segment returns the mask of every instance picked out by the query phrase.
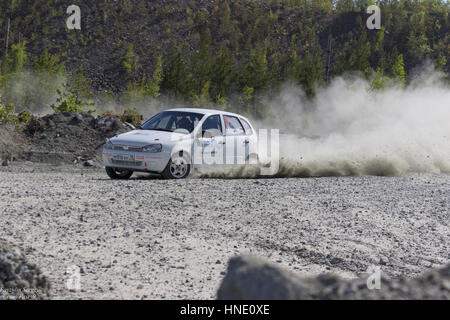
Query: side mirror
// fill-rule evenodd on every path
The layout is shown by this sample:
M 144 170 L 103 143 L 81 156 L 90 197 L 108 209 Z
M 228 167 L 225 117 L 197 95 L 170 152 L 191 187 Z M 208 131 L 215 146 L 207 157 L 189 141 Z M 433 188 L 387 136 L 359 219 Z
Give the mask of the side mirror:
M 213 137 L 213 133 L 209 130 L 202 130 L 202 137 L 205 138 L 209 138 Z
M 216 129 L 210 129 L 204 130 L 202 129 L 201 133 L 201 137 L 204 138 L 211 138 L 215 137 L 222 136 L 222 132 L 220 130 Z

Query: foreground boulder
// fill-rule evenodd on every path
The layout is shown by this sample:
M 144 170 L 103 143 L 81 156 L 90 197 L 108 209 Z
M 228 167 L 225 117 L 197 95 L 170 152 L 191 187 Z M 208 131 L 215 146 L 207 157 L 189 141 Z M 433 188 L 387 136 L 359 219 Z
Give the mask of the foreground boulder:
M 227 273 L 218 291 L 218 299 L 225 300 L 284 300 L 307 299 L 446 299 L 450 299 L 450 264 L 440 269 L 433 270 L 417 278 L 409 279 L 388 280 L 382 277 L 380 290 L 369 290 L 367 286 L 367 279 L 363 278 L 349 281 L 332 275 L 323 275 L 313 278 L 302 278 L 291 272 L 283 269 L 276 265 L 259 258 L 251 256 L 241 256 L 230 259 Z
M 50 283 L 37 266 L 28 262 L 23 254 L 18 249 L 11 246 L 4 241 L 0 239 L 0 300 L 9 299 L 47 299 L 49 294 Z

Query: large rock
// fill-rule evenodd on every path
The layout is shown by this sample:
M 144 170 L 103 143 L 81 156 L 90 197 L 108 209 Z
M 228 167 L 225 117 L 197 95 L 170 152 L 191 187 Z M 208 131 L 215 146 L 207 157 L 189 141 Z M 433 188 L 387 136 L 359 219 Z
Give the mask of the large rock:
M 290 299 L 304 299 L 308 297 L 308 290 L 301 281 L 294 274 L 264 260 L 251 256 L 243 256 L 230 259 L 227 273 L 218 291 L 218 298 L 227 300 L 236 299 L 238 300 L 243 299 L 269 299 L 267 300 L 279 299 L 283 300 Z
M 281 300 L 304 299 L 446 299 L 450 299 L 450 264 L 440 269 L 433 270 L 416 279 L 406 279 L 390 280 L 382 276 L 380 289 L 368 290 L 366 277 L 350 281 L 344 280 L 332 275 L 323 275 L 313 278 L 302 278 L 291 272 L 283 269 L 276 265 L 259 258 L 251 256 L 241 256 L 230 259 L 227 273 L 218 291 L 218 299 L 225 300 Z
M 0 239 L 0 300 L 9 299 L 47 299 L 49 294 L 50 283 L 37 266 L 28 262 L 23 254 L 18 249 L 11 246 L 4 241 Z

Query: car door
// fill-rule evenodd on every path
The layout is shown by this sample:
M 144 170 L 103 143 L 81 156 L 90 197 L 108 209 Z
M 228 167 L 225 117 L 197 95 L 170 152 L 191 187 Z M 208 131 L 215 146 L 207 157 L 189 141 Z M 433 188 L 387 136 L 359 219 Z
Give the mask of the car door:
M 246 155 L 246 151 L 248 148 L 248 138 L 242 125 L 237 117 L 230 115 L 223 115 L 224 122 L 225 126 L 225 150 L 226 164 L 245 164 Z
M 257 136 L 255 131 L 248 121 L 248 120 L 245 119 L 241 117 L 239 119 L 244 128 L 246 136 L 246 160 L 249 155 L 258 155 L 258 141 Z
M 224 146 L 225 140 L 221 118 L 219 114 L 214 114 L 216 115 L 211 115 L 206 118 L 202 125 L 201 136 L 200 138 L 202 150 L 202 164 L 207 165 L 211 165 L 215 164 L 219 165 L 224 163 Z

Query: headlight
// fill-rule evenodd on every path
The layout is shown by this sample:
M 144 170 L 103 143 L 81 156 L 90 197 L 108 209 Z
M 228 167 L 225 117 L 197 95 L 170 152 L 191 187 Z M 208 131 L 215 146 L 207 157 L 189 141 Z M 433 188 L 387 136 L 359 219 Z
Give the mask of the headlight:
M 105 149 L 109 149 L 111 150 L 113 149 L 113 145 L 110 140 L 107 140 L 107 141 L 104 147 Z
M 154 153 L 161 152 L 162 148 L 162 145 L 160 144 L 153 144 L 145 146 L 142 149 L 143 152 L 149 152 Z

